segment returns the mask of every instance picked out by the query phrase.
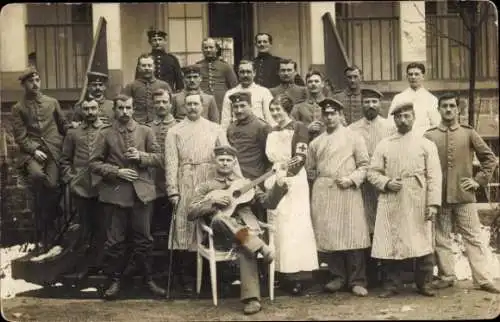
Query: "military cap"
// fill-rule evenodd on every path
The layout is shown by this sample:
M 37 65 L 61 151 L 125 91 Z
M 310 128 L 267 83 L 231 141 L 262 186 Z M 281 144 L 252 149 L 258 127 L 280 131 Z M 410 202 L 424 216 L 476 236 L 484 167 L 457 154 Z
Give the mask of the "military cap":
M 379 99 L 383 97 L 383 94 L 379 91 L 375 89 L 366 88 L 362 88 L 364 89 L 361 89 L 361 96 L 364 97 L 370 97 L 379 98 Z
M 39 75 L 39 73 L 36 69 L 35 67 L 31 66 L 27 68 L 23 71 L 23 73 L 17 78 L 22 82 L 23 82 L 28 78 L 33 76 L 34 75 Z
M 414 107 L 413 102 L 405 102 L 398 104 L 393 110 L 390 115 L 394 115 L 408 110 L 413 110 Z
M 237 153 L 236 149 L 229 145 L 220 145 L 222 146 L 217 146 L 214 148 L 214 152 L 215 156 L 227 155 L 231 155 L 235 157 L 237 157 Z
M 156 29 L 150 28 L 147 33 L 148 38 L 151 38 L 157 36 L 165 38 L 167 35 L 167 33 L 163 31 Z
M 326 108 L 333 108 L 338 111 L 343 109 L 344 108 L 343 104 L 339 101 L 335 99 L 330 98 L 326 98 L 321 101 L 318 104 L 321 108 L 323 112 Z
M 108 78 L 108 75 L 98 72 L 91 71 L 87 73 L 87 78 L 89 83 L 92 82 L 107 82 Z
M 229 98 L 233 104 L 234 103 L 244 101 L 249 102 L 247 103 L 251 104 L 251 93 L 249 92 L 237 92 L 229 96 Z
M 182 71 L 184 75 L 189 75 L 187 74 L 194 73 L 201 74 L 201 66 L 200 66 L 196 64 L 192 64 L 194 65 L 190 65 L 183 67 L 182 66 Z

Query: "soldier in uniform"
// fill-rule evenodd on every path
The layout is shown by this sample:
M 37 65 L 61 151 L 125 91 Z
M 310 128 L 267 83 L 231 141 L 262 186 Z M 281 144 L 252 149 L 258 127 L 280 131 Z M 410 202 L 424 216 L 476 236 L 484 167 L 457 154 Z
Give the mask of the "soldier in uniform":
M 155 173 L 156 194 L 156 198 L 154 201 L 153 213 L 154 213 L 152 222 L 154 223 L 153 228 L 155 230 L 169 231 L 171 218 L 171 206 L 166 193 L 166 182 L 164 161 L 165 153 L 165 141 L 168 130 L 178 123 L 176 121 L 171 112 L 171 93 L 162 89 L 158 89 L 153 93 L 153 97 L 156 115 L 155 120 L 148 124 L 152 128 L 161 151 L 160 159 L 161 157 L 162 166 L 154 169 Z
M 324 130 L 324 127 L 321 118 L 321 108 L 318 104 L 326 98 L 323 93 L 324 85 L 324 75 L 320 72 L 316 70 L 312 70 L 306 74 L 307 92 L 307 97 L 306 101 L 296 104 L 292 110 L 291 115 L 294 119 L 303 123 L 308 126 L 309 136 L 310 142 Z
M 95 272 L 100 265 L 102 250 L 106 237 L 107 222 L 105 217 L 106 213 L 102 210 L 102 206 L 99 202 L 97 189 L 92 184 L 92 177 L 89 167 L 90 154 L 96 143 L 97 134 L 102 130 L 110 126 L 102 121 L 99 116 L 101 109 L 96 99 L 88 98 L 80 105 L 80 110 L 83 120 L 79 127 L 68 131 L 63 143 L 61 162 L 61 170 L 63 182 L 69 184 L 70 190 L 76 209 L 77 218 L 73 221 L 80 225 L 80 234 L 79 241 L 76 245 L 84 255 L 76 264 L 81 277 L 85 276 L 89 268 Z
M 435 235 L 436 249 L 436 255 L 440 279 L 436 281 L 434 286 L 438 288 L 452 287 L 456 282 L 455 267 L 455 256 L 452 251 L 453 238 L 451 233 L 455 231 L 462 235 L 473 278 L 482 290 L 493 293 L 500 293 L 500 288 L 494 284 L 493 280 L 488 268 L 489 264 L 486 255 L 486 246 L 481 240 L 481 225 L 475 205 L 476 199 L 475 193 L 479 187 L 487 185 L 498 163 L 496 156 L 473 128 L 459 123 L 459 99 L 457 94 L 447 93 L 441 96 L 438 101 L 438 110 L 441 116 L 441 124 L 428 130 L 423 136 L 436 144 L 440 159 L 443 174 L 442 197 L 443 203 L 441 211 L 437 216 L 437 222 Z M 474 152 L 480 163 L 480 170 L 473 176 L 473 158 Z
M 297 65 L 293 60 L 289 59 L 281 59 L 279 67 L 279 75 L 281 83 L 279 86 L 270 89 L 271 92 L 274 98 L 275 97 L 280 94 L 287 94 L 292 100 L 295 105 L 306 100 L 307 96 L 307 91 L 305 86 L 299 86 L 294 83 L 294 78 L 297 73 L 296 71 Z
M 244 177 L 253 180 L 259 177 L 269 169 L 271 165 L 266 155 L 266 143 L 268 134 L 272 131 L 271 126 L 257 116 L 253 114 L 251 104 L 251 93 L 242 91 L 234 93 L 230 96 L 232 112 L 237 120 L 228 126 L 227 133 L 227 138 L 229 143 L 238 151 L 239 159 L 239 164 Z
M 97 182 L 99 194 L 99 201 L 107 204 L 107 210 L 110 215 L 111 223 L 107 231 L 107 240 L 104 247 L 106 266 L 105 271 L 110 280 L 109 286 L 103 294 L 105 299 L 114 299 L 120 291 L 121 278 L 128 262 L 126 255 L 127 241 L 131 237 L 133 248 L 132 258 L 141 268 L 145 283 L 150 291 L 156 295 L 163 296 L 167 293 L 152 280 L 152 257 L 153 239 L 150 233 L 153 201 L 156 197 L 154 179 L 148 167 L 161 167 L 160 149 L 157 144 L 153 131 L 150 127 L 137 123 L 132 116 L 134 109 L 132 98 L 121 94 L 114 99 L 114 106 L 116 122 L 106 130 L 99 133 L 95 147 L 91 154 L 90 163 L 90 170 L 102 179 Z M 128 236 L 131 230 L 132 235 Z
M 152 48 L 150 55 L 153 57 L 155 70 L 154 74 L 156 78 L 168 83 L 171 89 L 175 92 L 182 90 L 184 86 L 182 79 L 181 68 L 178 59 L 173 55 L 166 52 L 167 33 L 163 31 L 157 30 L 151 28 L 147 33 L 148 41 Z M 141 73 L 136 73 L 135 79 L 139 78 Z
M 362 72 L 359 67 L 355 66 L 349 66 L 344 69 L 344 74 L 347 84 L 346 88 L 338 92 L 334 93 L 333 97 L 343 103 L 344 107 L 344 118 L 343 122 L 346 126 L 362 118 L 363 114 L 361 106 L 361 86 L 360 88 Z
M 113 101 L 106 98 L 105 94 L 106 88 L 107 90 L 108 75 L 101 73 L 92 71 L 87 73 L 88 84 L 87 95 L 89 99 L 94 99 L 99 105 L 99 117 L 103 123 L 110 124 L 114 118 Z M 80 106 L 75 106 L 75 113 L 73 117 L 73 122 L 79 122 L 83 121 L 85 117 L 84 117 Z
M 144 54 L 139 57 L 137 63 L 138 77 L 133 82 L 126 85 L 122 92 L 125 95 L 133 98 L 134 104 L 134 114 L 133 116 L 136 121 L 143 124 L 151 122 L 155 118 L 155 114 L 153 104 L 152 94 L 155 90 L 160 88 L 168 91 L 172 93 L 172 90 L 169 84 L 161 80 L 156 78 L 154 73 L 155 67 L 153 57 L 149 54 Z
M 200 88 L 200 84 L 202 80 L 201 75 L 201 70 L 199 65 L 192 65 L 182 68 L 184 77 L 185 87 L 181 92 L 174 94 L 172 104 L 172 113 L 177 120 L 183 120 L 187 113 L 185 103 L 185 98 L 187 94 L 199 94 L 202 100 L 203 108 L 201 116 L 215 123 L 219 123 L 220 119 L 220 114 L 214 96 L 204 93 Z
M 35 209 L 38 213 L 36 217 L 38 230 L 42 229 L 42 249 L 47 246 L 49 235 L 54 230 L 55 218 L 60 211 L 58 207 L 60 196 L 60 176 L 59 161 L 61 154 L 63 139 L 69 126 L 57 100 L 43 94 L 40 90 L 41 83 L 39 73 L 31 66 L 18 77 L 24 90 L 24 96 L 12 107 L 13 129 L 14 139 L 20 150 L 20 154 L 17 160 L 17 165 L 28 180 L 35 195 Z
M 227 249 L 231 249 L 233 242 L 237 243 L 238 247 L 241 285 L 241 300 L 244 304 L 243 314 L 255 314 L 261 310 L 260 297 L 260 291 L 257 261 L 257 253 L 262 254 L 265 264 L 274 261 L 274 251 L 256 234 L 260 229 L 257 219 L 248 205 L 241 205 L 232 216 L 217 213 L 219 209 L 223 209 L 229 205 L 231 200 L 227 197 L 210 193 L 229 188 L 232 182 L 242 178 L 235 173 L 234 168 L 237 161 L 237 151 L 230 146 L 218 146 L 214 149 L 216 168 L 216 173 L 213 179 L 203 182 L 197 187 L 188 209 L 188 219 L 192 221 L 203 218 L 210 224 L 215 233 L 215 238 Z M 274 209 L 287 191 L 286 181 L 284 171 L 278 171 L 276 182 L 268 192 L 264 193 L 261 189 L 257 188 L 252 203 L 258 203 L 265 208 Z
M 202 50 L 204 57 L 204 59 L 196 63 L 201 69 L 201 81 L 200 88 L 206 93 L 214 96 L 216 101 L 217 106 L 219 109 L 219 120 L 221 115 L 221 111 L 224 95 L 226 91 L 234 87 L 238 84 L 238 80 L 233 68 L 231 65 L 217 57 L 217 45 L 214 39 L 208 38 L 202 41 Z
M 280 85 L 280 81 L 279 72 L 281 57 L 273 56 L 270 52 L 272 45 L 273 39 L 271 35 L 267 33 L 258 33 L 255 37 L 255 45 L 259 54 L 253 60 L 256 70 L 255 82 L 259 85 L 270 89 Z M 294 83 L 303 87 L 305 84 L 299 74 L 295 74 Z
M 377 144 L 384 138 L 390 135 L 395 130 L 390 121 L 380 115 L 380 99 L 384 96 L 380 92 L 374 89 L 361 89 L 362 101 L 362 108 L 364 117 L 348 126 L 352 130 L 356 132 L 362 136 L 367 146 L 369 158 L 371 158 Z M 361 185 L 365 213 L 368 223 L 370 234 L 370 238 L 372 241 L 376 215 L 378 194 L 377 189 L 370 182 L 366 181 Z M 371 252 L 371 248 L 368 248 L 366 253 L 368 286 L 374 286 L 378 285 L 379 277 L 378 261 L 370 257 Z

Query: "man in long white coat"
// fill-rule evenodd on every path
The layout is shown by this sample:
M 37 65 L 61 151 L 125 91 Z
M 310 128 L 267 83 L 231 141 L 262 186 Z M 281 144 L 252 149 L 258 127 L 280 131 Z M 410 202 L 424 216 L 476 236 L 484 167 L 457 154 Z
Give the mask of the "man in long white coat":
M 177 212 L 173 215 L 169 239 L 169 249 L 177 250 L 177 256 L 175 260 L 177 275 L 185 293 L 191 293 L 193 289 L 196 248 L 195 224 L 187 220 L 187 209 L 197 186 L 211 178 L 215 173 L 215 168 L 213 150 L 215 146 L 228 144 L 225 132 L 219 125 L 201 117 L 202 105 L 200 94 L 187 94 L 185 98 L 186 118 L 172 128 L 167 132 L 165 144 L 165 156 L 166 188 L 169 199 L 173 206 L 177 205 Z
M 330 282 L 325 285 L 325 291 L 336 292 L 346 285 L 356 296 L 367 296 L 366 288 L 365 249 L 370 246 L 368 224 L 364 213 L 362 197 L 360 186 L 365 179 L 369 158 L 365 142 L 361 135 L 345 127 L 341 124 L 343 104 L 336 100 L 327 98 L 319 103 L 326 130 L 310 143 L 306 166 L 309 177 L 313 180 L 312 197 L 312 219 L 318 250 L 324 253 L 332 278 Z
M 415 119 L 415 115 L 412 102 L 402 104 L 394 109 L 393 113 L 398 133 L 382 140 L 375 149 L 367 175 L 368 180 L 380 190 L 372 247 L 372 257 L 381 259 L 387 278 L 384 282 L 384 291 L 379 297 L 390 297 L 398 293 L 401 284 L 400 273 L 403 269 L 403 259 L 416 259 L 415 282 L 419 293 L 425 296 L 436 296 L 430 287 L 434 267 L 433 258 L 434 247 L 433 240 L 433 221 L 441 204 L 441 188 L 442 176 L 437 149 L 435 144 L 422 136 L 420 132 L 411 130 Z
M 360 134 L 364 139 L 367 146 L 369 157 L 371 158 L 377 144 L 384 138 L 388 136 L 395 131 L 395 127 L 393 126 L 392 122 L 381 116 L 380 112 L 382 93 L 374 89 L 364 88 L 360 90 L 361 94 L 361 108 L 363 115 L 361 119 L 349 125 L 350 129 Z M 373 234 L 375 222 L 378 196 L 378 190 L 370 182 L 366 181 L 361 185 L 365 213 L 369 226 L 370 238 L 373 239 Z M 372 248 L 368 248 L 366 255 L 367 267 L 366 265 L 368 284 L 369 287 L 378 286 L 380 280 L 379 275 L 379 261 L 374 259 L 370 256 Z

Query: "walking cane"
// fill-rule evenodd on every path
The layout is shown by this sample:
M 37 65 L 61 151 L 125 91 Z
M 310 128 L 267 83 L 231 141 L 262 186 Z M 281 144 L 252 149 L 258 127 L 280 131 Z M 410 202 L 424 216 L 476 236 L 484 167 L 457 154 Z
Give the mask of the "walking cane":
M 173 244 L 175 239 L 175 235 L 176 227 L 175 228 L 178 205 L 180 200 L 179 198 L 179 200 L 175 205 L 173 208 L 172 215 L 173 215 L 170 228 L 171 233 L 171 237 L 170 235 L 168 239 L 172 241 L 170 245 L 169 254 L 169 263 L 167 281 L 167 293 L 166 298 L 170 300 L 171 280 L 173 261 Z

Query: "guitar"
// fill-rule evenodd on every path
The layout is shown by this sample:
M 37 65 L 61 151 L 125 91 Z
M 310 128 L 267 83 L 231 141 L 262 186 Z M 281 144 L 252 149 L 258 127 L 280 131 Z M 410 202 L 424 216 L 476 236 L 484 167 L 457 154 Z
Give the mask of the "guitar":
M 255 197 L 255 187 L 263 182 L 270 177 L 276 174 L 278 168 L 274 168 L 272 169 L 253 181 L 246 179 L 235 180 L 228 189 L 220 190 L 214 190 L 207 194 L 205 198 L 209 199 L 214 197 L 218 198 L 223 197 L 230 197 L 230 204 L 225 208 L 218 211 L 221 213 L 229 217 L 231 216 L 238 205 L 250 202 Z M 299 165 L 301 161 L 301 159 L 295 156 L 286 163 L 278 165 L 280 170 L 286 171 Z

